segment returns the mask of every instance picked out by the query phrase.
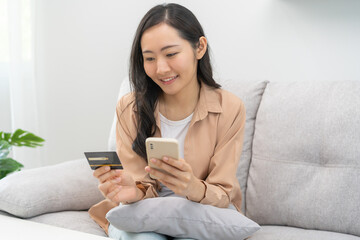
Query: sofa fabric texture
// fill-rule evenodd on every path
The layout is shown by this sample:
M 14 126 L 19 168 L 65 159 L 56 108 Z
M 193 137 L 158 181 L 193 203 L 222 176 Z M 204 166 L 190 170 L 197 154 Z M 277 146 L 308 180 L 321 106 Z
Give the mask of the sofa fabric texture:
M 346 82 L 276 83 L 269 83 L 264 93 L 258 112 L 255 127 L 253 146 L 253 152 L 246 195 L 247 205 L 247 216 L 260 224 L 285 225 L 309 229 L 314 229 L 344 233 L 360 236 L 360 97 L 360 82 Z
M 313 230 L 284 226 L 277 226 L 265 225 L 251 237 L 247 240 L 359 240 L 360 238 L 352 235 L 345 234 L 327 231 Z
M 60 211 L 62 212 L 48 213 L 27 219 L 34 222 L 48 224 L 54 226 L 65 228 L 69 229 L 88 233 L 92 234 L 106 237 L 107 235 L 99 225 L 89 217 L 88 211 Z
M 104 199 L 97 187 L 99 182 L 92 176 L 92 172 L 85 158 L 54 165 L 21 171 L 10 175 L 0 180 L 0 210 L 4 211 L 21 218 L 30 218 L 42 214 L 52 212 L 75 210 L 87 210 L 94 204 Z

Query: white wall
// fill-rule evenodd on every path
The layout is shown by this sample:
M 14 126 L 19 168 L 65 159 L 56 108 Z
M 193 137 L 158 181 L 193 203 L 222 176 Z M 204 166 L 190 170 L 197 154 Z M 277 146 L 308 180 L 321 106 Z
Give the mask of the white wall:
M 133 1 L 105 0 L 37 0 L 36 75 L 40 121 L 40 136 L 46 139 L 46 143 L 42 150 L 44 165 L 56 163 L 82 157 L 84 151 L 93 151 L 106 150 L 108 137 L 115 108 L 118 89 L 122 80 L 127 74 L 129 54 L 133 36 L 138 23 L 149 8 L 164 1 L 139 0 Z M 183 4 L 193 11 L 203 26 L 211 46 L 216 79 L 262 80 L 279 81 L 360 80 L 360 0 L 236 0 L 220 1 L 198 0 L 196 1 L 175 1 Z
M 0 132 L 11 132 L 11 121 L 10 100 L 10 95 L 9 88 L 8 75 L 3 72 L 5 71 L 1 71 L 1 68 L 6 69 L 7 67 L 4 63 L 0 62 Z

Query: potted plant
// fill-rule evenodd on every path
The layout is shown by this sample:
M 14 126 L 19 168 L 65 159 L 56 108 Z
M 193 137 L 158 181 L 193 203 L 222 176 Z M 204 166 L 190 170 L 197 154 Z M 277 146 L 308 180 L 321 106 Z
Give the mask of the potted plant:
M 13 159 L 8 157 L 8 153 L 9 154 L 13 146 L 25 146 L 34 148 L 38 146 L 44 146 L 41 143 L 45 141 L 45 140 L 41 138 L 30 132 L 21 129 L 17 129 L 13 134 L 11 133 L 0 132 L 0 179 L 4 178 L 6 175 L 15 171 L 20 171 L 23 166 L 22 164 Z

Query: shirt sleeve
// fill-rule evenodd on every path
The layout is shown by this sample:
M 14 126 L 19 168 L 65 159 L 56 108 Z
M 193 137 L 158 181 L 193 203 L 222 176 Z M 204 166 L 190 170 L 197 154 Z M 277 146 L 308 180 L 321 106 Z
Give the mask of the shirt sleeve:
M 223 119 L 219 121 L 219 127 L 218 132 L 219 139 L 214 151 L 214 155 L 211 157 L 209 167 L 209 173 L 205 180 L 201 180 L 205 186 L 205 192 L 204 197 L 199 203 L 206 204 L 224 208 L 227 208 L 235 194 L 242 194 L 233 192 L 234 186 L 239 184 L 236 175 L 238 165 L 242 151 L 243 142 L 246 116 L 245 106 L 241 100 L 237 106 L 232 105 L 231 108 L 230 114 L 224 114 Z
M 139 189 L 143 191 L 145 194 L 144 198 L 148 198 L 157 197 L 158 195 L 156 189 L 160 187 L 157 182 L 149 177 L 149 173 L 145 172 L 145 168 L 147 164 L 146 160 L 141 157 L 133 151 L 132 146 L 133 142 L 136 137 L 137 132 L 136 127 L 136 121 L 134 112 L 133 108 L 133 104 L 129 104 L 129 94 L 120 100 L 118 104 L 116 109 L 117 115 L 118 120 L 116 126 L 116 150 L 125 171 L 129 172 L 134 178 Z

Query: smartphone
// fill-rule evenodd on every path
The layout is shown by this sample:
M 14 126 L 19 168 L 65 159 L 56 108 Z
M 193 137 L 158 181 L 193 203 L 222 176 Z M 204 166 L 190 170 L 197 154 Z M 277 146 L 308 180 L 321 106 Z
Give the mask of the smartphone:
M 115 151 L 109 151 L 107 152 L 84 152 L 85 155 L 92 170 L 95 170 L 100 167 L 105 166 L 110 166 L 111 169 L 123 169 L 123 167 L 117 154 Z
M 161 159 L 165 156 L 173 158 L 177 160 L 179 159 L 179 145 L 177 140 L 172 138 L 170 138 L 150 137 L 146 139 L 146 148 L 148 164 L 149 166 L 162 172 L 166 172 L 164 170 L 160 169 L 153 165 L 150 161 L 151 158 Z M 156 179 L 156 177 L 150 174 L 150 178 Z

